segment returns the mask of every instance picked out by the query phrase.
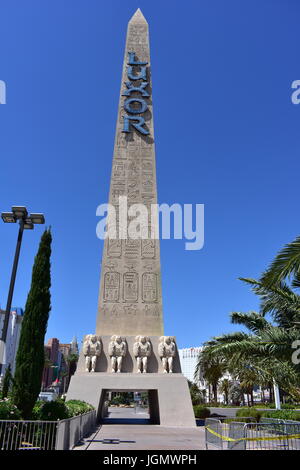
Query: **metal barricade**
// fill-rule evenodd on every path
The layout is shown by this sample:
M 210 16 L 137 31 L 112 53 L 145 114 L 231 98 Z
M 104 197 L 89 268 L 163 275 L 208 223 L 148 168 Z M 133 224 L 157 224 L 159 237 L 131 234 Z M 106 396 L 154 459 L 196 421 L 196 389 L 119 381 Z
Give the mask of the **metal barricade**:
M 220 449 L 225 449 L 228 447 L 228 443 L 231 439 L 240 438 L 240 427 L 243 422 L 252 421 L 255 419 L 251 417 L 249 418 L 240 418 L 241 422 L 237 423 L 239 426 L 237 427 L 231 426 L 231 423 L 236 421 L 236 418 L 231 418 L 226 417 L 222 418 L 205 418 L 205 431 L 206 449 L 208 449 L 208 445 L 212 445 Z
M 216 447 L 220 449 L 223 449 L 223 427 L 222 423 L 220 419 L 212 418 L 206 418 L 205 421 L 205 443 L 207 451 L 208 449 L 208 445 L 211 445 Z
M 21 421 L 0 420 L 0 450 L 54 450 L 56 442 L 56 435 L 58 423 L 57 421 Z
M 210 444 L 220 449 L 237 450 L 300 450 L 300 422 L 296 421 L 276 419 L 272 418 L 263 418 L 258 424 L 254 418 L 247 418 L 224 419 L 209 418 L 205 420 L 205 428 L 206 450 Z
M 244 429 L 244 441 L 246 444 L 246 450 L 300 450 L 300 422 L 291 422 L 280 420 L 282 422 L 264 422 L 247 424 Z
M 63 420 L 51 421 L 36 421 L 30 420 L 26 421 L 20 420 L 15 421 L 5 420 L 0 420 L 0 450 L 52 450 L 69 449 L 76 445 L 84 436 L 92 430 L 96 422 L 96 411 L 92 410 L 87 413 Z

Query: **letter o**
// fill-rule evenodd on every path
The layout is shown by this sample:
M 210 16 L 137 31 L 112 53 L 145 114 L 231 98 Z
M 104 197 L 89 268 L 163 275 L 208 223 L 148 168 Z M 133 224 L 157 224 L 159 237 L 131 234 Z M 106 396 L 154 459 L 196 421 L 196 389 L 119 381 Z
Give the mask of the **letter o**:
M 147 104 L 143 99 L 137 98 L 129 98 L 131 99 L 127 99 L 124 103 L 124 109 L 129 113 L 134 114 L 138 114 L 143 113 L 148 109 L 148 105 Z M 140 103 L 140 109 L 131 109 L 131 103 L 136 102 Z

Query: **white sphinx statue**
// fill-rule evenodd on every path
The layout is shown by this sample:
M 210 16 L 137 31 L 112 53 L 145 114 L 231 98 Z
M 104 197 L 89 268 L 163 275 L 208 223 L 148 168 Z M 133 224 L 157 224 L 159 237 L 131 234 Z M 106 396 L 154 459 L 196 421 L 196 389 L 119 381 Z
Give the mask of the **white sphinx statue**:
M 144 372 L 142 373 L 147 373 L 147 368 L 148 356 L 149 358 L 152 352 L 152 347 L 151 342 L 149 338 L 145 336 L 136 336 L 136 341 L 133 346 L 133 353 L 137 361 L 137 372 L 139 373 Z
M 108 346 L 108 353 L 111 358 L 111 365 L 112 371 L 113 373 L 117 372 L 119 373 L 121 372 L 122 364 L 123 357 L 126 355 L 127 351 L 127 346 L 126 342 L 122 337 L 117 335 L 113 335 L 110 342 Z
M 171 336 L 162 336 L 159 340 L 158 348 L 158 352 L 160 359 L 161 357 L 163 368 L 163 372 L 166 373 L 172 373 L 173 371 L 173 358 L 175 357 L 176 351 L 175 339 Z
M 90 372 L 90 366 L 92 372 L 95 372 L 96 363 L 97 359 L 100 355 L 102 350 L 102 347 L 101 338 L 93 334 L 85 335 L 85 339 L 83 345 L 83 353 L 85 357 L 85 362 L 86 372 Z

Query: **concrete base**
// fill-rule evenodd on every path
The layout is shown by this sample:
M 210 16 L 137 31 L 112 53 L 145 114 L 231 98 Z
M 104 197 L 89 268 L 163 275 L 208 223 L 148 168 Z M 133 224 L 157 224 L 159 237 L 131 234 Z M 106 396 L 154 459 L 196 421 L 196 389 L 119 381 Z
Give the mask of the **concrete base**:
M 170 374 L 159 374 L 149 373 L 145 374 L 127 373 L 113 374 L 115 373 L 96 373 L 78 372 L 72 377 L 67 396 L 67 400 L 74 399 L 79 399 L 91 404 L 96 408 L 98 419 L 101 420 L 101 413 L 105 398 L 106 392 L 111 391 L 149 391 L 149 410 L 151 423 L 166 426 L 177 426 L 192 427 L 196 426 L 187 380 L 183 375 L 178 373 Z

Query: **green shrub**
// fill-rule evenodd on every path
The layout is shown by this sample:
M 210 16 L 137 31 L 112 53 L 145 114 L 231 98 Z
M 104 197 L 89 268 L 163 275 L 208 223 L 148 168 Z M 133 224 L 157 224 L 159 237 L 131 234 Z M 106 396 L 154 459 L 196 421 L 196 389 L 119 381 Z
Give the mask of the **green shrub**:
M 262 417 L 273 418 L 278 419 L 293 420 L 300 421 L 300 411 L 290 409 L 274 410 L 259 410 L 255 408 L 250 408 L 245 407 L 237 411 L 236 416 L 239 417 L 254 417 L 258 423 Z
M 83 401 L 77 400 L 68 400 L 65 404 L 68 410 L 69 417 L 71 417 L 86 413 L 94 409 L 95 408 L 91 405 Z
M 0 419 L 3 420 L 20 420 L 21 418 L 21 414 L 20 412 L 10 399 L 6 398 L 2 400 L 0 400 Z
M 31 419 L 34 420 L 39 420 L 40 418 L 41 409 L 45 403 L 45 401 L 41 400 L 39 402 L 38 400 L 35 404 L 31 414 Z
M 280 419 L 291 420 L 300 421 L 300 411 L 292 410 L 271 410 L 269 411 L 264 411 L 263 414 L 264 417 Z
M 297 407 L 293 404 L 289 403 L 285 403 L 281 405 L 281 408 L 284 410 L 293 410 Z
M 255 403 L 254 407 L 257 408 L 261 408 L 265 409 L 270 408 L 269 404 L 267 403 Z
M 256 422 L 259 422 L 264 412 L 255 408 L 247 407 L 243 407 L 239 409 L 236 414 L 236 417 L 250 417 L 255 418 Z
M 33 419 L 49 421 L 53 421 L 65 419 L 69 417 L 69 413 L 65 403 L 62 400 L 58 399 L 56 401 L 44 402 L 37 402 L 34 407 L 33 412 Z
M 209 417 L 210 415 L 210 411 L 207 407 L 200 405 L 196 405 L 193 407 L 194 411 L 195 417 L 200 419 L 204 419 Z
M 127 402 L 123 396 L 119 395 L 118 395 L 114 397 L 113 397 L 110 402 L 110 404 L 114 405 L 127 404 Z

